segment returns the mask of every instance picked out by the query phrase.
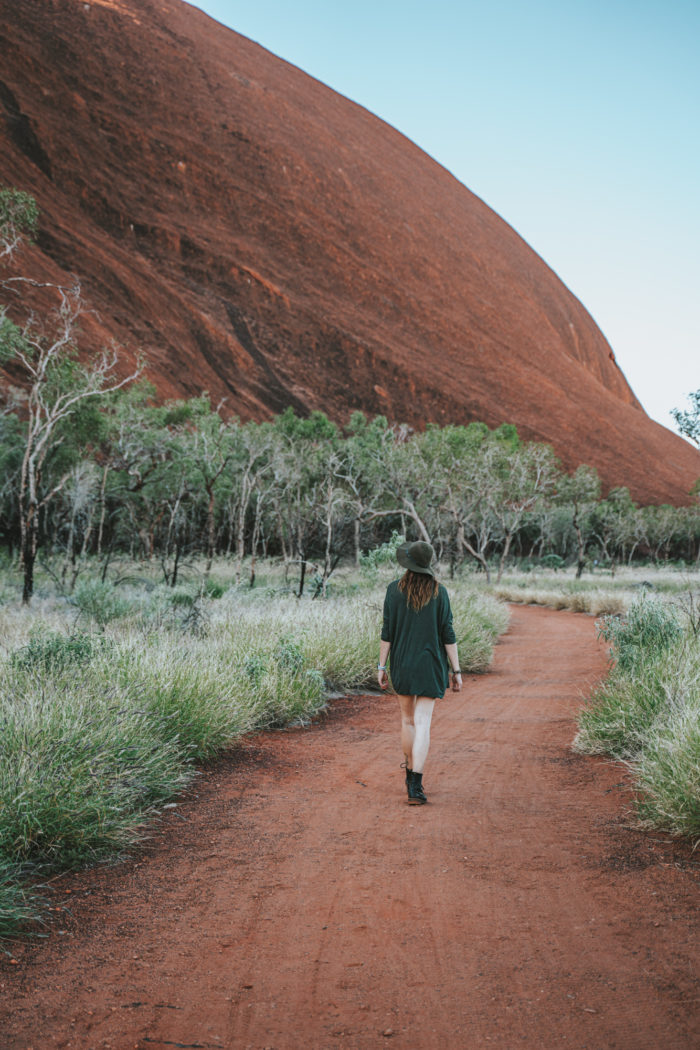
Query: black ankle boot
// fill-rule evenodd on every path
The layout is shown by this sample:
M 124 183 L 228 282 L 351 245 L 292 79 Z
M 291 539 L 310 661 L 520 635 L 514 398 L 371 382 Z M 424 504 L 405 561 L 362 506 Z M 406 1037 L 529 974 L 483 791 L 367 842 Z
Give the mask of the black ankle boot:
M 405 784 L 408 791 L 409 786 L 411 771 L 408 766 L 407 762 L 401 763 L 401 768 L 405 770 Z
M 411 770 L 408 774 L 408 782 L 407 786 L 408 794 L 408 805 L 421 805 L 427 803 L 427 798 L 423 790 L 422 783 L 422 773 L 417 773 Z

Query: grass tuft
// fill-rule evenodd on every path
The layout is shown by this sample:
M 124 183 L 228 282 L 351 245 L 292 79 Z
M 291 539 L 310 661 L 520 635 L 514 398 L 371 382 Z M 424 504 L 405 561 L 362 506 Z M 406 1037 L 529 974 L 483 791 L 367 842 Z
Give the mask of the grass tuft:
M 679 834 L 700 837 L 700 639 L 689 623 L 683 623 L 676 609 L 644 597 L 631 606 L 626 618 L 613 621 L 609 617 L 600 624 L 600 634 L 611 643 L 611 655 L 615 663 L 607 679 L 595 690 L 588 705 L 581 711 L 574 749 L 589 754 L 605 754 L 627 762 L 640 788 L 638 807 L 642 822 Z

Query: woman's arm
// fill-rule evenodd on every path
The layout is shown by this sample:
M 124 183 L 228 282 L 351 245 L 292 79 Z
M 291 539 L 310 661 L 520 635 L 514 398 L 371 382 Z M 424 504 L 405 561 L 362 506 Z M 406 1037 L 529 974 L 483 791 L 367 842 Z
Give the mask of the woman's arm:
M 379 687 L 383 690 L 388 688 L 388 676 L 386 666 L 391 644 L 390 642 L 382 640 L 380 644 L 379 666 L 377 675 Z
M 462 686 L 462 677 L 459 668 L 459 663 L 457 646 L 456 642 L 447 644 L 444 646 L 448 661 L 450 665 L 450 671 L 452 687 L 452 691 L 459 692 Z

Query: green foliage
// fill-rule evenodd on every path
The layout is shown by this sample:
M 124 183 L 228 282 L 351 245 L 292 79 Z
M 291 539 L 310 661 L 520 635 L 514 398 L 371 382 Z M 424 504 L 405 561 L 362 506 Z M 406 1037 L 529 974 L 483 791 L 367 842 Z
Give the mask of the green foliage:
M 394 529 L 389 540 L 363 554 L 360 559 L 360 567 L 364 570 L 373 573 L 380 567 L 389 565 L 395 570 L 397 565 L 396 558 L 396 550 L 401 544 L 405 542 L 405 537 Z
M 690 403 L 690 409 L 685 411 L 677 409 L 673 409 L 671 413 L 681 433 L 696 444 L 700 446 L 700 390 L 697 390 L 687 396 Z
M 112 584 L 95 579 L 87 579 L 79 582 L 70 600 L 73 605 L 79 610 L 80 615 L 85 616 L 99 626 L 103 627 L 110 622 L 126 615 L 131 609 L 130 603 L 119 595 Z
M 277 643 L 274 652 L 274 658 L 279 666 L 296 675 L 304 669 L 305 659 L 301 646 L 289 636 L 283 636 Z
M 291 406 L 275 418 L 274 425 L 279 432 L 289 439 L 315 443 L 322 442 L 335 443 L 339 435 L 338 427 L 322 412 L 318 410 L 313 410 L 307 418 L 301 418 L 296 415 Z
M 655 659 L 678 641 L 683 632 L 674 612 L 670 607 L 652 598 L 643 597 L 630 606 L 626 616 L 605 616 L 598 626 L 598 636 L 611 643 L 610 654 L 622 671 L 632 670 L 639 664 Z
M 30 873 L 20 864 L 7 860 L 0 855 L 0 939 L 16 936 L 30 923 L 40 921 L 45 902 L 26 887 Z
M 15 188 L 1 187 L 0 192 L 0 242 L 7 242 L 22 234 L 33 238 L 37 232 L 39 217 L 39 211 L 35 199 L 26 192 Z
M 207 597 L 211 599 L 220 599 L 225 593 L 225 588 L 220 584 L 210 578 L 205 581 L 204 592 Z
M 612 652 L 617 661 L 607 680 L 598 687 L 579 717 L 579 728 L 574 744 L 577 750 L 593 754 L 606 754 L 628 761 L 639 787 L 638 809 L 644 822 L 682 834 L 700 837 L 700 640 L 689 622 L 684 630 L 670 607 L 646 598 L 632 605 L 626 620 L 607 618 L 601 629 L 602 636 L 612 643 Z
M 81 632 L 65 635 L 55 632 L 38 630 L 31 635 L 28 644 L 14 651 L 11 656 L 12 665 L 19 671 L 43 673 L 59 673 L 70 667 L 89 663 L 102 646 L 101 640 L 92 635 Z
M 513 424 L 503 423 L 493 431 L 493 439 L 512 452 L 519 448 L 521 444 L 517 429 Z
M 0 365 L 5 363 L 10 360 L 19 352 L 27 353 L 29 349 L 22 330 L 0 309 Z
M 540 560 L 540 565 L 544 568 L 554 569 L 555 571 L 563 568 L 565 563 L 563 558 L 559 555 L 555 553 L 550 553 L 543 556 Z

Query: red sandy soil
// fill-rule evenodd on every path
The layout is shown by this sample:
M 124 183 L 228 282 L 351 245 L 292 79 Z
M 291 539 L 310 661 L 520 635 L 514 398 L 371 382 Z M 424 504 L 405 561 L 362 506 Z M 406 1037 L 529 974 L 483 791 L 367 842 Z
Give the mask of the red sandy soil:
M 427 423 L 514 423 L 523 437 L 550 442 L 568 469 L 585 462 L 597 467 L 605 485 L 625 485 L 642 502 L 686 503 L 700 472 L 700 458 L 692 446 L 645 416 L 604 337 L 583 305 L 511 227 L 416 145 L 370 113 L 180 0 L 0 0 L 0 182 L 32 192 L 41 208 L 38 244 L 16 263 L 22 274 L 70 284 L 78 274 L 89 310 L 81 319 L 81 347 L 86 354 L 115 339 L 125 346 L 124 371 L 139 347 L 147 354 L 148 374 L 164 397 L 209 393 L 243 418 L 264 419 L 290 405 L 302 414 L 318 408 L 343 425 L 355 409 L 421 428 Z
M 697 904 L 700 862 L 687 846 L 631 827 L 629 783 L 620 765 L 573 755 L 569 749 L 581 697 L 605 671 L 605 658 L 588 617 L 515 607 L 510 630 L 498 647 L 492 674 L 467 680 L 462 696 L 449 695 L 436 710 L 431 757 L 425 779 L 430 803 L 421 809 L 405 803 L 395 701 L 381 696 L 337 701 L 327 719 L 310 729 L 257 736 L 209 772 L 157 829 L 151 846 L 116 868 L 91 871 L 54 882 L 56 900 L 67 905 L 46 943 L 14 946 L 16 963 L 2 963 L 0 1023 L 2 1049 L 201 1047 L 348 1050 L 387 1046 L 417 1050 L 479 1047 L 610 1050 L 696 1050 L 700 1043 Z

